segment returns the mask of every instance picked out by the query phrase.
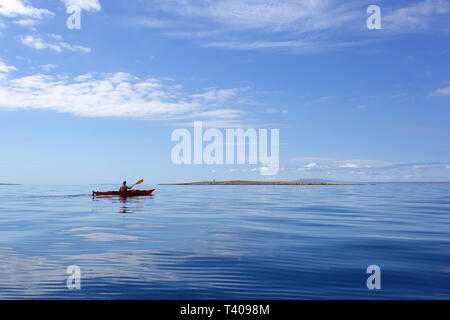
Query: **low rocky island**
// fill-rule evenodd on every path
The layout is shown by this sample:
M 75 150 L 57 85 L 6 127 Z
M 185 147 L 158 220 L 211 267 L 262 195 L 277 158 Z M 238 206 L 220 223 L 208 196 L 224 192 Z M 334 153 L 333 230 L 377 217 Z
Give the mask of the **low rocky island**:
M 356 185 L 352 184 L 333 182 L 324 182 L 302 181 L 251 181 L 241 180 L 221 181 L 217 181 L 214 180 L 210 181 L 191 182 L 183 183 L 172 183 L 158 184 L 161 185 Z

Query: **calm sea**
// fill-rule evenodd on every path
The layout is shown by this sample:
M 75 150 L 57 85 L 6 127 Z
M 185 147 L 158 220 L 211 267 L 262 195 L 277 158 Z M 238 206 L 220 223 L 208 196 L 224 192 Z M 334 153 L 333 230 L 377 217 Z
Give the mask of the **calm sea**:
M 411 183 L 352 186 L 158 186 L 154 196 L 123 199 L 117 197 L 92 199 L 91 190 L 116 190 L 118 186 L 0 186 L 0 299 L 11 299 L 248 299 L 450 299 L 450 183 Z M 368 265 L 378 265 L 381 270 L 381 290 L 367 290 Z M 81 272 L 81 290 L 67 289 L 67 267 L 77 265 Z

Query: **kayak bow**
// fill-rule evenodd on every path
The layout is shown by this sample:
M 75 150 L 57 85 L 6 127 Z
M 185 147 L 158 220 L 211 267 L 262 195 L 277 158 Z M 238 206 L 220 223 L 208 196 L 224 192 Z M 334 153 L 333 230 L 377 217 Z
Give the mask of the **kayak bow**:
M 152 194 L 155 189 L 150 189 L 152 190 L 130 190 L 125 192 L 117 191 L 113 191 L 99 192 L 93 191 L 93 196 L 105 196 L 110 195 L 129 196 L 148 196 L 152 195 Z

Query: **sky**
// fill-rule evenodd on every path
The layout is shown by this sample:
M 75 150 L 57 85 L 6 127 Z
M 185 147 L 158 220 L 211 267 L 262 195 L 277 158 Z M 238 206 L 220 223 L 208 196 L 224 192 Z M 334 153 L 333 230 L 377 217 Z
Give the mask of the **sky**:
M 280 180 L 325 179 L 335 181 L 450 181 L 450 0 L 386 1 L 276 0 L 129 0 L 0 0 L 0 183 L 45 184 L 119 183 L 143 178 L 150 184 L 206 180 Z M 184 128 L 193 133 L 193 121 L 203 121 L 204 130 L 233 128 L 279 130 L 279 169 L 276 175 L 262 175 L 263 164 L 174 164 L 170 155 L 177 142 L 171 141 L 173 130 Z M 367 21 L 373 12 L 366 12 L 370 4 L 380 7 L 381 29 L 369 29 Z M 74 7 L 80 10 L 79 28 L 74 28 Z

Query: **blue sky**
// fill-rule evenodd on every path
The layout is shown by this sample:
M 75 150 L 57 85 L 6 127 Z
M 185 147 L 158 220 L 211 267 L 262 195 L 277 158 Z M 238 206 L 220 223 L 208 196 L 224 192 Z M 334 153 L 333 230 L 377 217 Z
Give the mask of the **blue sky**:
M 351 1 L 315 0 L 309 1 L 235 0 L 199 1 L 177 0 L 134 1 L 104 0 L 66 0 L 38 1 L 0 0 L 0 182 L 31 183 L 112 183 L 145 179 L 149 183 L 218 179 L 286 180 L 316 178 L 347 181 L 450 181 L 450 0 L 399 1 Z M 276 128 L 280 130 L 280 171 L 275 176 L 261 176 L 256 165 L 174 165 L 171 160 L 171 133 L 177 128 L 191 128 L 194 120 L 202 120 L 205 126 L 213 128 Z M 381 30 L 370 30 L 366 27 L 367 7 L 373 3 L 381 8 Z M 68 29 L 66 8 L 73 4 L 81 8 L 81 29 Z

